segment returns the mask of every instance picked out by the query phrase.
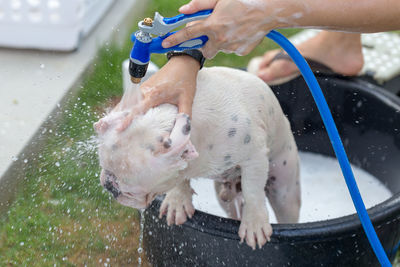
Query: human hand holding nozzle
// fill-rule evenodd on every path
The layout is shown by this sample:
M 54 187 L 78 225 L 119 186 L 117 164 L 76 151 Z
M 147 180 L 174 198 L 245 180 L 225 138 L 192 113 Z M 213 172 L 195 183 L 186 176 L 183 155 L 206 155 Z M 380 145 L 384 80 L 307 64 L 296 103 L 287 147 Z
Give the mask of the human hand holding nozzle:
M 198 36 L 207 35 L 209 39 L 205 45 L 201 49 L 205 58 L 212 58 L 220 51 L 227 53 L 235 53 L 239 55 L 245 55 L 251 52 L 264 38 L 270 28 L 263 29 L 263 22 L 268 19 L 265 15 L 265 11 L 266 5 L 260 0 L 260 4 L 250 5 L 245 1 L 233 0 L 194 0 L 189 3 L 181 7 L 179 11 L 184 14 L 192 14 L 201 10 L 208 9 L 213 9 L 212 13 L 208 18 L 188 24 L 185 28 L 170 36 L 163 41 L 163 46 L 167 48 Z
M 142 100 L 136 105 L 130 108 L 130 112 L 122 122 L 119 131 L 125 130 L 131 123 L 134 118 L 140 114 L 144 114 L 148 110 L 161 104 L 168 103 L 178 106 L 178 112 L 188 114 L 191 118 L 192 110 L 192 105 L 196 89 L 196 83 L 197 73 L 200 67 L 199 63 L 191 57 L 182 55 L 177 57 L 172 57 L 161 69 L 142 84 L 140 85 L 140 89 L 142 96 Z

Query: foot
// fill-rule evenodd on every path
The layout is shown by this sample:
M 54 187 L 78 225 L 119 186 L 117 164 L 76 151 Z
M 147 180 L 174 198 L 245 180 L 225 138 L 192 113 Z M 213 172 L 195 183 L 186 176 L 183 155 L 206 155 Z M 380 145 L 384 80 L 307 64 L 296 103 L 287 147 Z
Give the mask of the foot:
M 339 32 L 334 32 L 322 31 L 314 37 L 296 46 L 297 48 L 303 56 L 317 61 L 324 64 L 329 67 L 335 72 L 347 76 L 353 76 L 358 74 L 361 70 L 364 63 L 363 58 L 361 40 L 360 34 L 356 34 Z M 267 83 L 272 81 L 299 73 L 297 66 L 292 61 L 284 60 L 275 60 L 271 62 L 274 57 L 280 50 L 273 50 L 265 53 L 259 65 L 257 75 Z
M 246 203 L 243 207 L 243 215 L 239 229 L 239 235 L 242 243 L 245 239 L 247 244 L 255 251 L 256 248 L 257 243 L 260 249 L 267 241 L 270 241 L 270 237 L 272 234 L 272 228 L 270 224 L 267 211 L 265 207 L 260 209 L 260 206 L 253 206 Z
M 185 183 L 184 185 L 180 185 L 174 188 L 167 193 L 165 198 L 162 203 L 160 210 L 159 217 L 162 218 L 162 216 L 166 214 L 166 220 L 168 225 L 174 224 L 179 225 L 183 224 L 187 219 L 192 217 L 195 211 L 194 207 L 192 203 L 192 196 L 194 192 L 190 186 Z

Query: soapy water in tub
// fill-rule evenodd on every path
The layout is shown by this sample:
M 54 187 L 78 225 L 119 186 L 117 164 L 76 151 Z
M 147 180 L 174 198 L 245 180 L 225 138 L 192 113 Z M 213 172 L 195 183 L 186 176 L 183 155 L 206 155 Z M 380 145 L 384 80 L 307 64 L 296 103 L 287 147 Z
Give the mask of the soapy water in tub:
M 336 158 L 330 157 L 308 152 L 299 152 L 300 166 L 301 193 L 302 201 L 300 213 L 299 223 L 303 223 L 326 220 L 340 217 L 352 214 L 356 212 L 354 207 Z M 362 169 L 352 166 L 359 189 L 364 201 L 366 208 L 372 207 L 386 200 L 392 196 L 391 192 L 376 178 Z M 192 179 L 191 183 L 192 187 L 197 194 L 193 195 L 193 204 L 196 209 L 207 213 L 226 218 L 227 216 L 225 212 L 219 204 L 216 195 L 214 187 L 214 181 L 210 179 Z M 278 223 L 275 216 L 266 197 L 266 201 L 271 223 Z

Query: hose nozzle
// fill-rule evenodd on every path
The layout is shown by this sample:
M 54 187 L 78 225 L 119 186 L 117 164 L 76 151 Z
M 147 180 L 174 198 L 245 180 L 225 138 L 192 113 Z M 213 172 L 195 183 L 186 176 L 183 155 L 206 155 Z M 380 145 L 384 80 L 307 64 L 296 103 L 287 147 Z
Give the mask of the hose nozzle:
M 147 71 L 148 65 L 149 64 L 148 62 L 144 64 L 137 63 L 136 64 L 132 58 L 131 58 L 129 62 L 129 71 L 131 78 L 132 83 L 138 84 L 145 75 Z
M 140 83 L 142 78 L 136 78 L 131 76 L 131 82 L 135 84 L 139 84 Z
M 132 40 L 134 44 L 131 51 L 129 66 L 129 72 L 131 77 L 131 81 L 136 84 L 139 83 L 146 73 L 150 59 L 150 52 L 149 48 L 152 41 L 152 37 L 147 33 L 143 32 L 139 30 L 132 36 Z M 143 20 L 143 24 L 144 23 L 152 25 L 152 18 L 147 18 Z

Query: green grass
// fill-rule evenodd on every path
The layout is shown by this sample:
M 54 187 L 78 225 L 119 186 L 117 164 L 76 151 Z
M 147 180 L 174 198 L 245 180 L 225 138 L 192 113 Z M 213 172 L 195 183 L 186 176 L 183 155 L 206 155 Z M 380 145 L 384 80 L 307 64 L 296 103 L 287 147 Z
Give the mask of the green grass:
M 112 263 L 127 264 L 136 258 L 135 246 L 130 247 L 128 243 L 136 237 L 132 224 L 136 222 L 136 212 L 132 209 L 121 206 L 112 200 L 111 196 L 99 186 L 99 168 L 95 148 L 90 141 L 94 133 L 92 125 L 99 117 L 102 106 L 106 105 L 108 99 L 122 94 L 121 72 L 121 63 L 127 56 L 126 49 L 111 45 L 101 49 L 92 71 L 82 85 L 77 97 L 70 100 L 62 111 L 64 115 L 56 128 L 48 133 L 49 138 L 41 152 L 31 157 L 25 165 L 25 181 L 22 190 L 8 212 L 8 216 L 0 221 L 0 266 L 15 266 L 26 265 L 31 266 L 56 265 L 94 265 L 100 261 L 104 263 L 109 258 Z
M 91 70 L 82 84 L 76 97 L 71 98 L 64 108 L 59 111 L 63 114 L 55 129 L 47 132 L 48 138 L 42 150 L 28 159 L 24 171 L 24 184 L 16 200 L 11 206 L 5 217 L 0 218 L 0 266 L 77 266 L 94 266 L 108 264 L 119 266 L 134 265 L 137 260 L 138 224 L 138 216 L 135 210 L 121 206 L 100 186 L 98 177 L 100 170 L 93 140 L 94 133 L 92 124 L 100 118 L 104 108 L 110 105 L 110 100 L 122 95 L 121 63 L 129 56 L 131 45 L 128 37 L 122 48 L 113 44 L 101 48 Z M 245 67 L 249 59 L 277 46 L 266 39 L 252 54 L 245 57 L 220 54 L 213 60 L 207 61 L 206 66 L 217 65 L 236 67 Z M 143 17 L 152 16 L 156 10 L 166 17 L 176 15 L 178 7 L 188 1 L 157 0 L 151 3 Z M 161 67 L 166 61 L 165 55 L 153 55 L 152 60 Z M 292 35 L 297 30 L 284 30 L 285 35 Z M 135 28 L 135 22 L 131 29 Z

